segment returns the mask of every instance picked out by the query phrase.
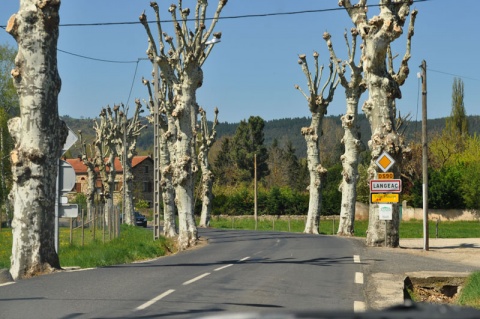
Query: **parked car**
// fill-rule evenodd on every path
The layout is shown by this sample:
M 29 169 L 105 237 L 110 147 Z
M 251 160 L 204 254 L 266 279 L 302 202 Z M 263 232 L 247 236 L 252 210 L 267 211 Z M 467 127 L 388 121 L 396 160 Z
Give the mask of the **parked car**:
M 139 226 L 147 227 L 147 218 L 139 212 L 134 212 L 134 216 L 136 225 Z

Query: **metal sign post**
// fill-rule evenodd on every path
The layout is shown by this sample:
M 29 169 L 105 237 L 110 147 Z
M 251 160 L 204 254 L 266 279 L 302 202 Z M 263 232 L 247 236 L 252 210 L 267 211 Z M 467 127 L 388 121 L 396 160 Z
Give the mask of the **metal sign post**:
M 57 164 L 56 194 L 55 207 L 55 249 L 58 254 L 59 248 L 59 209 L 61 197 L 61 193 L 63 189 L 68 188 L 68 184 L 72 178 L 72 170 L 73 172 L 73 184 L 67 192 L 71 190 L 75 184 L 75 173 L 71 165 L 64 161 L 59 160 Z M 69 148 L 75 144 L 78 138 L 74 132 L 69 128 L 67 129 L 69 130 L 65 144 L 63 146 L 59 157 L 62 157 Z M 71 172 L 65 172 L 62 167 L 66 167 L 68 165 L 71 170 Z M 64 176 L 68 176 L 67 181 L 64 180 Z M 63 166 L 62 162 L 68 164 Z M 77 208 L 77 215 L 78 213 L 78 206 Z M 65 170 L 69 170 L 67 167 Z

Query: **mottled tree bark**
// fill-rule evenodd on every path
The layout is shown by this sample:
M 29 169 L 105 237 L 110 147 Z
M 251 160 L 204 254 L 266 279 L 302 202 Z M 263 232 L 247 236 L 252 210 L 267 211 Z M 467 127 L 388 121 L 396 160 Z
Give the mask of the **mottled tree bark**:
M 151 6 L 155 11 L 157 22 L 159 50 L 149 27 L 145 14 L 140 15 L 140 20 L 144 26 L 149 39 L 147 54 L 153 65 L 159 69 L 160 79 L 166 82 L 172 91 L 172 103 L 174 108 L 171 114 L 175 123 L 177 137 L 175 141 L 173 157 L 171 157 L 173 174 L 172 182 L 175 189 L 175 199 L 179 220 L 178 247 L 183 249 L 196 244 L 198 234 L 194 219 L 193 205 L 194 181 L 193 175 L 197 169 L 194 151 L 195 145 L 196 126 L 198 115 L 198 106 L 196 100 L 196 90 L 202 85 L 203 79 L 202 66 L 217 41 L 221 38 L 221 33 L 213 34 L 216 42 L 206 43 L 212 34 L 221 12 L 227 1 L 219 0 L 212 22 L 209 28 L 205 26 L 208 1 L 198 0 L 195 10 L 195 29 L 188 29 L 187 22 L 191 9 L 183 8 L 180 0 L 178 6 L 171 4 L 169 10 L 174 25 L 175 37 L 171 37 L 167 33 L 162 31 L 159 9 L 156 2 L 152 2 Z M 165 53 L 165 43 L 169 44 L 169 50 Z M 177 12 L 181 15 L 181 20 L 177 20 Z M 157 90 L 160 85 L 156 85 Z
M 202 209 L 200 219 L 199 227 L 208 227 L 209 225 L 212 208 L 213 193 L 212 190 L 214 179 L 213 171 L 211 171 L 208 159 L 208 155 L 211 147 L 215 141 L 216 137 L 216 126 L 218 123 L 218 109 L 215 107 L 215 117 L 212 126 L 212 133 L 209 132 L 205 110 L 200 109 L 201 117 L 201 136 L 200 147 L 198 157 L 200 164 L 202 176 L 201 183 L 202 181 Z
M 10 18 L 6 30 L 14 37 L 18 44 L 18 52 L 12 74 L 20 103 L 20 117 L 11 119 L 8 126 L 15 143 L 11 156 L 13 179 L 13 185 L 10 196 L 14 208 L 12 253 L 10 271 L 14 280 L 33 276 L 60 268 L 60 263 L 55 247 L 55 219 L 56 181 L 59 159 L 62 147 L 66 140 L 68 132 L 66 125 L 58 118 L 58 96 L 61 86 L 61 82 L 57 67 L 57 48 L 60 1 L 21 0 L 19 11 Z
M 341 158 L 343 170 L 342 173 L 342 181 L 339 190 L 342 194 L 340 217 L 339 226 L 337 235 L 344 236 L 354 236 L 355 208 L 357 193 L 356 188 L 359 177 L 358 170 L 358 163 L 360 153 L 365 150 L 365 146 L 361 141 L 358 123 L 358 108 L 360 97 L 366 89 L 362 74 L 362 62 L 361 58 L 358 67 L 355 63 L 355 59 L 357 46 L 357 40 L 358 32 L 354 27 L 351 31 L 352 35 L 352 43 L 350 46 L 346 32 L 345 39 L 348 50 L 348 59 L 340 65 L 340 60 L 337 58 L 330 39 L 330 35 L 324 36 L 330 53 L 331 59 L 335 64 L 340 78 L 340 83 L 345 88 L 346 104 L 346 113 L 341 117 L 344 134 L 342 141 L 345 147 L 345 151 Z M 346 76 L 346 69 L 347 65 L 351 74 L 350 81 Z
M 295 86 L 304 96 L 307 100 L 312 119 L 310 127 L 302 128 L 301 132 L 305 139 L 307 144 L 307 161 L 310 178 L 309 191 L 309 206 L 304 233 L 319 234 L 320 217 L 322 198 L 322 184 L 327 171 L 321 164 L 320 151 L 320 138 L 322 134 L 322 124 L 324 116 L 327 112 L 327 108 L 333 98 L 335 89 L 339 82 L 336 78 L 336 70 L 332 69 L 334 64 L 330 63 L 329 68 L 330 72 L 328 78 L 322 89 L 320 83 L 323 71 L 323 66 L 320 67 L 318 63 L 318 53 L 314 51 L 315 69 L 315 74 L 312 78 L 305 55 L 300 55 L 298 63 L 302 66 L 302 69 L 307 79 L 309 91 L 308 95 L 303 92 L 298 85 Z M 329 86 L 328 96 L 323 98 L 324 91 Z
M 82 132 L 79 130 L 80 140 L 82 147 L 83 153 L 81 158 L 83 163 L 87 168 L 87 187 L 86 191 L 87 211 L 87 220 L 92 221 L 93 216 L 92 212 L 93 212 L 95 196 L 96 188 L 97 172 L 95 169 L 97 160 L 94 158 L 89 158 L 88 156 L 86 143 L 82 139 Z M 94 156 L 92 150 L 90 150 L 90 155 Z
M 124 223 L 135 226 L 133 195 L 133 187 L 134 176 L 132 170 L 132 163 L 133 157 L 137 154 L 136 151 L 137 140 L 142 130 L 146 128 L 146 126 L 141 124 L 139 116 L 142 111 L 143 113 L 141 101 L 137 99 L 135 102 L 136 106 L 134 114 L 131 119 L 127 119 L 128 111 L 122 104 L 122 110 L 117 106 L 114 107 L 114 115 L 110 123 L 111 127 L 109 129 L 112 133 L 114 146 L 121 162 L 123 171 L 123 177 L 125 182 L 123 187 L 124 203 Z
M 170 238 L 178 236 L 176 221 L 175 190 L 173 184 L 173 169 L 171 159 L 174 153 L 174 142 L 177 135 L 174 120 L 171 114 L 173 107 L 171 87 L 164 81 L 160 81 L 158 74 L 158 69 L 154 62 L 153 75 L 153 82 L 154 88 L 153 92 L 150 84 L 147 80 L 143 79 L 143 83 L 147 86 L 149 94 L 149 107 L 151 114 L 148 120 L 156 126 L 158 143 L 158 163 L 160 175 L 160 185 L 162 194 L 163 208 L 163 236 Z
M 393 60 L 390 49 L 390 44 L 402 35 L 405 21 L 410 12 L 411 1 L 404 1 L 380 0 L 380 14 L 370 19 L 367 18 L 367 0 L 360 0 L 357 5 L 352 5 L 350 0 L 343 0 L 338 3 L 344 6 L 356 27 L 363 40 L 364 47 L 363 58 L 363 70 L 369 96 L 362 108 L 368 119 L 370 124 L 372 135 L 369 145 L 372 157 L 369 169 L 369 180 L 377 178 L 379 169 L 375 162 L 384 151 L 394 158 L 396 163 L 391 170 L 396 178 L 400 178 L 403 153 L 405 149 L 403 140 L 396 130 L 396 111 L 395 100 L 401 97 L 400 87 L 408 75 L 408 61 L 410 57 L 410 43 L 416 14 L 413 10 L 407 37 L 407 50 L 400 64 L 399 71 L 395 74 L 393 68 Z M 378 246 L 399 247 L 399 208 L 397 204 L 393 204 L 393 215 L 391 221 L 386 222 L 379 219 L 378 204 L 370 203 L 369 222 L 366 241 L 368 246 Z

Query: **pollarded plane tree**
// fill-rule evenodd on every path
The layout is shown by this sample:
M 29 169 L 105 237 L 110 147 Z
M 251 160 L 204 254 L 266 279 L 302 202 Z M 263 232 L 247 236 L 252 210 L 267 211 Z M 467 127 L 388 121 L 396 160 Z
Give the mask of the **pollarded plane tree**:
M 137 140 L 142 130 L 148 127 L 140 121 L 140 114 L 143 113 L 142 105 L 139 99 L 135 99 L 135 110 L 132 118 L 128 119 L 128 107 L 122 104 L 114 107 L 114 115 L 109 123 L 110 127 L 109 129 L 112 133 L 114 141 L 113 144 L 116 150 L 115 152 L 119 157 L 122 166 L 124 182 L 123 190 L 124 202 L 124 222 L 129 225 L 135 225 L 133 195 L 133 186 L 134 176 L 132 172 L 132 163 L 133 157 L 137 154 L 136 150 Z
M 12 236 L 13 237 L 10 273 L 14 279 L 20 279 L 52 271 L 60 268 L 60 263 L 55 247 L 55 220 L 56 178 L 61 151 L 69 131 L 64 122 L 60 120 L 58 113 L 58 96 L 61 86 L 61 81 L 57 67 L 57 49 L 60 1 L 20 0 L 19 11 L 9 19 L 6 31 L 12 35 L 18 44 L 18 53 L 15 60 L 15 66 L 11 73 L 19 98 L 20 116 L 10 120 L 8 124 L 9 130 L 14 142 L 14 147 L 11 153 L 13 183 L 10 196 L 14 211 Z
M 202 67 L 214 45 L 221 37 L 221 33 L 212 34 L 221 12 L 228 0 L 219 0 L 209 28 L 205 26 L 208 2 L 204 0 L 197 0 L 196 4 L 193 31 L 188 26 L 189 8 L 183 8 L 182 1 L 180 0 L 177 5 L 171 4 L 168 10 L 171 15 L 175 36 L 171 36 L 163 31 L 160 17 L 159 8 L 156 2 L 150 3 L 156 14 L 156 24 L 158 32 L 157 41 L 152 34 L 145 13 L 140 16 L 140 20 L 144 26 L 148 36 L 149 43 L 147 54 L 154 67 L 159 69 L 159 78 L 172 88 L 174 110 L 170 113 L 174 119 L 177 132 L 174 149 L 175 153 L 171 156 L 172 164 L 176 206 L 179 218 L 178 247 L 183 249 L 196 244 L 198 233 L 193 214 L 194 196 L 194 174 L 197 169 L 194 150 L 198 112 L 198 105 L 196 99 L 196 91 L 203 83 L 203 72 Z M 209 42 L 208 38 L 213 35 L 214 39 Z M 180 15 L 180 21 L 177 17 L 177 11 Z M 168 49 L 164 48 L 168 44 Z
M 83 163 L 87 169 L 87 187 L 86 191 L 87 213 L 87 220 L 92 222 L 93 215 L 94 203 L 96 191 L 96 183 L 98 176 L 97 167 L 98 159 L 95 157 L 99 154 L 94 151 L 94 145 L 88 145 L 91 147 L 87 148 L 86 142 L 83 139 L 81 130 L 79 130 L 80 143 L 82 148 L 82 154 L 81 159 Z
M 153 75 L 154 79 L 152 83 L 142 78 L 142 82 L 148 87 L 149 97 L 148 107 L 150 111 L 149 122 L 154 125 L 155 135 L 154 150 L 157 154 L 154 157 L 156 171 L 153 174 L 159 174 L 160 185 L 155 185 L 155 197 L 160 190 L 156 188 L 160 186 L 162 194 L 163 210 L 163 235 L 169 238 L 173 238 L 178 235 L 176 221 L 175 217 L 176 213 L 175 200 L 175 189 L 173 185 L 173 168 L 171 158 L 174 153 L 174 148 L 176 136 L 176 128 L 174 119 L 171 113 L 174 109 L 172 99 L 173 95 L 165 80 L 158 79 L 158 68 L 153 68 Z M 159 209 L 158 203 L 155 203 L 155 210 Z M 155 223 L 159 223 L 159 219 L 157 215 Z M 154 238 L 158 238 L 158 234 L 154 234 Z M 158 210 L 153 214 L 159 214 Z M 159 225 L 154 225 L 154 227 L 159 227 Z M 152 84 L 154 88 L 152 91 Z
M 348 35 L 345 31 L 344 36 L 348 52 L 348 59 L 342 62 L 337 57 L 332 43 L 330 34 L 325 33 L 323 37 L 326 41 L 330 54 L 331 59 L 334 63 L 342 85 L 345 91 L 346 101 L 346 112 L 341 118 L 344 135 L 341 141 L 345 149 L 344 153 L 341 157 L 342 167 L 342 181 L 338 190 L 342 193 L 339 227 L 336 235 L 345 236 L 353 236 L 354 232 L 355 210 L 355 206 L 357 194 L 356 187 L 359 179 L 358 166 L 359 156 L 361 152 L 365 150 L 365 145 L 361 140 L 358 122 L 358 107 L 361 96 L 366 90 L 366 85 L 363 78 L 362 58 L 359 59 L 358 66 L 356 62 L 357 42 L 358 32 L 356 28 L 351 28 L 351 45 L 348 39 Z M 347 79 L 347 66 L 350 71 L 350 79 Z
M 411 44 L 417 11 L 412 11 L 407 36 L 406 51 L 400 63 L 398 71 L 394 71 L 391 44 L 403 34 L 403 28 L 410 13 L 410 7 L 413 1 L 379 0 L 380 13 L 369 20 L 367 16 L 367 0 L 361 0 L 354 6 L 350 0 L 340 0 L 339 5 L 345 8 L 361 37 L 363 41 L 363 72 L 369 95 L 362 108 L 370 124 L 372 135 L 368 143 L 372 158 L 368 170 L 369 180 L 377 178 L 379 169 L 375 162 L 383 152 L 387 153 L 396 161 L 391 170 L 396 178 L 400 178 L 401 174 L 402 160 L 408 150 L 404 145 L 402 136 L 397 132 L 396 113 L 396 99 L 401 98 L 400 86 L 404 83 L 409 73 L 408 62 L 410 58 Z M 370 246 L 378 246 L 399 247 L 399 210 L 398 205 L 393 205 L 392 220 L 385 225 L 379 218 L 379 204 L 370 204 L 369 213 L 369 223 L 366 242 Z
M 212 208 L 213 193 L 212 191 L 214 179 L 214 175 L 211 169 L 208 159 L 208 155 L 211 148 L 216 139 L 216 126 L 218 123 L 218 108 L 214 109 L 215 116 L 212 124 L 211 131 L 208 126 L 206 111 L 202 108 L 199 109 L 201 115 L 200 134 L 198 158 L 200 165 L 202 177 L 201 180 L 201 186 L 202 208 L 199 227 L 209 227 L 210 219 Z
M 98 168 L 102 183 L 102 191 L 100 195 L 104 208 L 103 210 L 105 223 L 108 227 L 113 216 L 113 199 L 115 183 L 116 170 L 114 165 L 116 156 L 115 139 L 115 132 L 111 130 L 113 120 L 111 107 L 110 109 L 109 105 L 106 109 L 102 109 L 100 113 L 100 122 L 94 121 L 94 129 L 96 133 L 95 144 L 96 159 L 97 161 L 96 165 Z
M 314 51 L 315 73 L 313 77 L 310 71 L 305 54 L 300 55 L 298 61 L 307 79 L 309 93 L 307 94 L 297 85 L 294 87 L 301 92 L 308 102 L 308 106 L 311 113 L 312 118 L 310 126 L 302 128 L 301 132 L 305 139 L 307 144 L 307 161 L 310 178 L 309 188 L 309 205 L 307 218 L 304 233 L 319 234 L 320 215 L 322 200 L 322 184 L 328 170 L 321 165 L 320 150 L 320 138 L 323 134 L 322 127 L 324 117 L 327 113 L 327 107 L 333 99 L 335 90 L 339 82 L 336 69 L 334 69 L 332 60 L 329 64 L 329 76 L 323 87 L 320 88 L 324 67 L 318 63 L 319 54 Z M 324 93 L 328 87 L 328 94 L 324 98 Z

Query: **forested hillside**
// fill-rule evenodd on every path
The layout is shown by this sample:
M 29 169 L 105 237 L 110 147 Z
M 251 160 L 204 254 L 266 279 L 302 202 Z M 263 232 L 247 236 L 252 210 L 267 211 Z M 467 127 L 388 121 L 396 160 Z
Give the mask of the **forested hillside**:
M 265 138 L 265 146 L 270 147 L 275 139 L 282 148 L 288 141 L 291 141 L 296 150 L 296 155 L 300 158 L 306 157 L 306 146 L 305 141 L 300 132 L 302 127 L 310 126 L 310 118 L 303 117 L 301 118 L 290 118 L 265 121 L 265 126 L 264 130 Z M 324 134 L 323 138 L 325 147 L 324 152 L 335 152 L 330 156 L 323 154 L 328 158 L 337 158 L 342 149 L 339 141 L 343 133 L 341 126 L 340 116 L 330 116 L 325 118 L 324 127 Z M 75 119 L 64 115 L 63 119 L 74 132 L 82 131 L 83 138 L 88 144 L 93 141 L 94 133 L 93 129 L 94 119 Z M 153 130 L 150 125 L 141 135 L 138 142 L 138 153 L 141 155 L 147 155 L 152 153 L 153 141 Z M 421 137 L 421 121 L 409 121 L 407 127 L 406 132 L 407 138 L 407 142 L 413 140 L 419 141 Z M 217 141 L 226 136 L 233 136 L 239 123 L 233 123 L 221 122 L 217 127 Z M 445 129 L 445 118 L 430 119 L 427 124 L 430 137 Z M 359 119 L 362 139 L 366 145 L 370 135 L 370 129 L 366 117 L 362 114 Z M 468 121 L 471 135 L 480 133 L 480 116 L 468 116 Z M 71 149 L 70 156 L 75 157 L 80 154 L 79 142 Z

